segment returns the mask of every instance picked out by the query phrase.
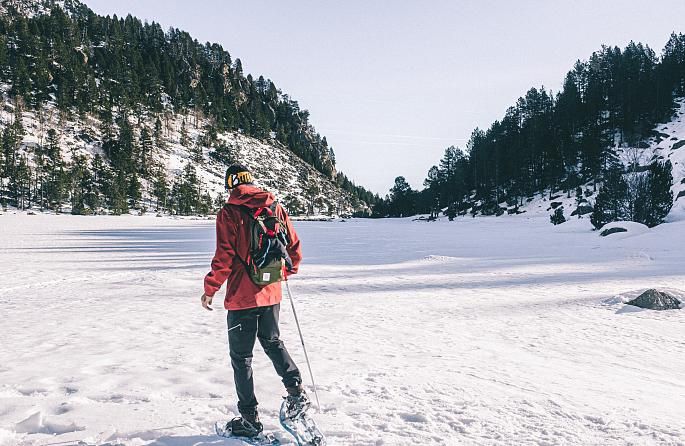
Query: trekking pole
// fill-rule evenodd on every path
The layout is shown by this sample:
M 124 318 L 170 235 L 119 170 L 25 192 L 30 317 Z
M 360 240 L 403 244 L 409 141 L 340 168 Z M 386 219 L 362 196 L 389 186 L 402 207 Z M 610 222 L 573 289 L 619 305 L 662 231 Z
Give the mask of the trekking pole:
M 309 372 L 312 382 L 314 392 L 317 403 L 318 412 L 320 413 L 321 407 L 315 382 L 310 362 L 308 356 L 304 340 L 299 322 L 296 311 L 293 298 L 289 286 L 287 279 L 285 282 L 287 291 L 293 312 L 298 331 L 303 349 L 306 361 L 308 366 Z

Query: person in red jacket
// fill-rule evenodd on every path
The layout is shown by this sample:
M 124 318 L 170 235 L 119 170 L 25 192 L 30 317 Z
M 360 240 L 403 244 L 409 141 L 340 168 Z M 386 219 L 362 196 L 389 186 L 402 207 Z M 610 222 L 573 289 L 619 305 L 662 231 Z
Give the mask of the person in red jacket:
M 252 217 L 249 213 L 258 209 L 272 206 L 275 200 L 272 194 L 253 185 L 253 177 L 245 166 L 236 163 L 226 170 L 226 188 L 231 192 L 227 202 L 219 212 L 216 221 L 216 251 L 211 264 L 211 270 L 204 279 L 204 293 L 201 298 L 202 307 L 210 311 L 213 298 L 224 282 L 228 282 L 224 304 L 227 314 L 229 348 L 238 400 L 238 409 L 241 416 L 230 421 L 227 427 L 234 435 L 252 437 L 259 435 L 263 428 L 258 416 L 257 407 L 258 403 L 254 393 L 252 362 L 254 344 L 257 338 L 272 362 L 287 391 L 287 408 L 292 415 L 305 410 L 309 407 L 309 401 L 303 388 L 301 374 L 279 337 L 279 313 L 282 294 L 280 282 L 262 286 L 255 284 L 248 273 L 246 260 L 249 256 L 251 235 L 250 230 Z M 290 242 L 286 248 L 291 264 L 285 275 L 296 274 L 302 257 L 299 239 L 286 212 L 278 203 L 275 208 L 275 214 L 285 225 Z

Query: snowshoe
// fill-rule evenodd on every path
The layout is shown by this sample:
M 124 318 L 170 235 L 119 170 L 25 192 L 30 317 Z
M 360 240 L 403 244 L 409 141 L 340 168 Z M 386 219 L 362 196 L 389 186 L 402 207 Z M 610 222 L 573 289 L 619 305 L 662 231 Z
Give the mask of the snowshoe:
M 294 419 L 308 410 L 311 405 L 311 403 L 305 391 L 301 387 L 293 389 L 288 389 L 288 395 L 285 399 L 286 409 L 285 416 L 290 419 Z
M 280 422 L 283 428 L 295 438 L 298 446 L 325 446 L 326 442 L 325 437 L 319 429 L 313 419 L 308 415 L 306 410 L 309 406 L 309 404 L 302 410 L 297 411 L 295 405 L 292 407 L 295 417 L 288 417 L 289 399 L 290 396 L 285 398 L 281 406 L 280 413 Z
M 240 417 L 236 417 L 228 422 L 215 422 L 215 431 L 218 436 L 226 438 L 238 439 L 247 444 L 254 446 L 279 446 L 281 443 L 272 433 L 263 433 L 263 428 L 261 423 L 257 420 L 254 424 Z

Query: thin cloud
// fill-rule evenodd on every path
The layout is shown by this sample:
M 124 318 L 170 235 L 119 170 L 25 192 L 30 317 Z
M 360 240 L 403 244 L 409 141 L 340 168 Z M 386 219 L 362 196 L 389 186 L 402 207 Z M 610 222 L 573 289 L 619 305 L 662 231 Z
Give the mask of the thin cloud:
M 407 135 L 379 134 L 367 134 L 363 133 L 347 132 L 343 130 L 321 129 L 319 133 L 327 135 L 337 135 L 354 136 L 370 138 L 389 138 L 406 139 L 423 140 L 446 141 L 468 141 L 464 138 L 436 137 L 427 136 Z

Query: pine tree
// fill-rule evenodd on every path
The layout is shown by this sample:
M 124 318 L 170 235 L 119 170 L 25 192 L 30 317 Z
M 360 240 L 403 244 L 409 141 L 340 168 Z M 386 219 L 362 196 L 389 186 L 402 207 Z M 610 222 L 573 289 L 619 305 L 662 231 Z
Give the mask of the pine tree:
M 113 176 L 107 196 L 108 206 L 112 211 L 116 215 L 124 214 L 129 212 L 129 208 L 127 198 L 127 194 L 129 186 L 129 182 L 124 172 L 120 170 Z
M 153 144 L 152 137 L 147 127 L 143 126 L 140 134 L 139 143 L 140 151 L 139 149 L 138 171 L 141 175 L 146 176 L 149 172 L 149 166 L 152 154 Z
M 111 202 L 112 186 L 112 176 L 104 161 L 100 155 L 96 154 L 91 161 L 92 183 L 93 187 L 92 192 L 92 205 L 88 205 L 95 211 L 100 207 Z
M 283 204 L 290 215 L 297 216 L 305 212 L 304 209 L 305 207 L 303 203 L 299 200 L 297 196 L 291 195 L 287 195 L 283 200 Z
M 155 121 L 153 136 L 155 146 L 160 149 L 164 149 L 166 145 L 164 139 L 162 129 L 162 123 L 158 115 Z
M 222 195 L 224 194 L 219 193 L 215 198 L 213 204 L 213 209 L 214 209 L 218 210 L 222 208 L 226 202 L 226 198 Z
M 112 115 L 110 108 L 105 108 L 101 112 L 99 117 L 100 121 L 99 129 L 103 139 L 105 143 L 115 138 L 113 126 Z
M 185 119 L 183 119 L 181 126 L 179 144 L 184 147 L 188 147 L 188 134 L 187 132 Z
M 195 168 L 192 164 L 187 164 L 184 168 L 181 176 L 173 185 L 171 194 L 176 212 L 181 215 L 190 215 L 199 210 L 201 198 L 199 190 L 199 182 Z
M 15 102 L 13 126 L 14 132 L 19 142 L 22 140 L 25 135 L 25 130 L 23 124 L 23 112 L 22 108 L 21 101 L 17 100 Z
M 371 217 L 374 218 L 382 218 L 390 216 L 389 201 L 388 197 L 384 198 L 379 198 L 373 205 Z
M 18 145 L 18 139 L 14 129 L 12 126 L 5 126 L 2 133 L 2 150 L 4 154 L 4 163 L 2 171 L 2 176 L 11 179 L 14 173 L 14 169 L 16 164 Z
M 130 173 L 136 171 L 136 161 L 139 155 L 138 148 L 134 142 L 134 132 L 125 113 L 118 119 L 119 132 L 115 147 L 116 151 L 113 160 L 113 166 L 117 169 L 121 169 L 126 173 Z
M 390 189 L 390 212 L 391 216 L 404 217 L 414 215 L 415 209 L 415 193 L 402 175 L 395 178 L 395 182 L 393 188 Z
M 202 164 L 204 160 L 204 154 L 202 142 L 201 138 L 194 142 L 191 153 L 192 153 L 192 159 L 195 163 L 200 164 Z
M 16 206 L 20 209 L 24 210 L 30 207 L 30 188 L 31 172 L 25 155 L 20 158 L 11 183 L 11 188 L 15 198 Z
M 210 148 L 216 145 L 218 141 L 218 133 L 216 127 L 211 123 L 205 124 L 204 133 L 201 141 L 204 146 Z
M 441 181 L 442 177 L 439 168 L 436 166 L 432 166 L 429 170 L 426 178 L 423 183 L 428 193 L 428 197 L 430 210 L 430 217 L 435 218 L 438 216 L 440 208 L 440 190 L 442 186 Z M 455 217 L 451 217 L 452 220 Z
M 661 224 L 669 213 L 673 205 L 673 194 L 671 190 L 673 182 L 672 165 L 669 159 L 664 162 L 655 162 L 649 166 L 649 178 L 647 191 L 647 196 L 650 212 L 646 213 L 643 223 L 650 227 Z
M 82 215 L 86 214 L 86 203 L 88 200 L 92 206 L 93 199 L 88 197 L 92 189 L 92 179 L 88 167 L 88 158 L 84 155 L 79 154 L 74 150 L 72 153 L 72 161 L 68 173 L 71 201 L 71 213 L 75 215 Z
M 320 193 L 320 189 L 318 184 L 314 178 L 311 178 L 308 182 L 304 192 L 307 202 L 307 215 L 312 215 L 315 213 L 316 203 L 318 197 Z
M 153 189 L 152 193 L 156 200 L 156 210 L 158 211 L 163 208 L 167 208 L 167 200 L 169 192 L 168 189 L 168 182 L 166 174 L 165 169 L 161 167 L 158 167 L 155 172 L 156 172 L 153 181 Z
M 200 200 L 198 204 L 198 212 L 202 215 L 207 215 L 215 211 L 214 207 L 214 201 L 209 193 L 210 192 L 206 192 L 201 195 Z
M 626 205 L 627 190 L 628 186 L 623 177 L 623 173 L 620 168 L 614 167 L 605 173 L 604 178 L 604 182 L 597 196 L 591 218 L 591 222 L 597 230 L 608 223 L 621 220 L 625 220 L 627 212 Z
M 47 202 L 47 205 L 50 209 L 60 211 L 65 194 L 66 184 L 66 178 L 64 168 L 64 161 L 62 157 L 61 144 L 57 132 L 53 129 L 49 129 L 47 133 L 47 141 L 45 153 L 45 159 L 46 181 L 45 183 L 46 191 L 44 195 Z
M 126 194 L 129 199 L 129 208 L 135 209 L 139 209 L 140 202 L 142 198 L 142 187 L 138 174 L 134 172 L 128 175 L 127 181 L 127 185 Z

